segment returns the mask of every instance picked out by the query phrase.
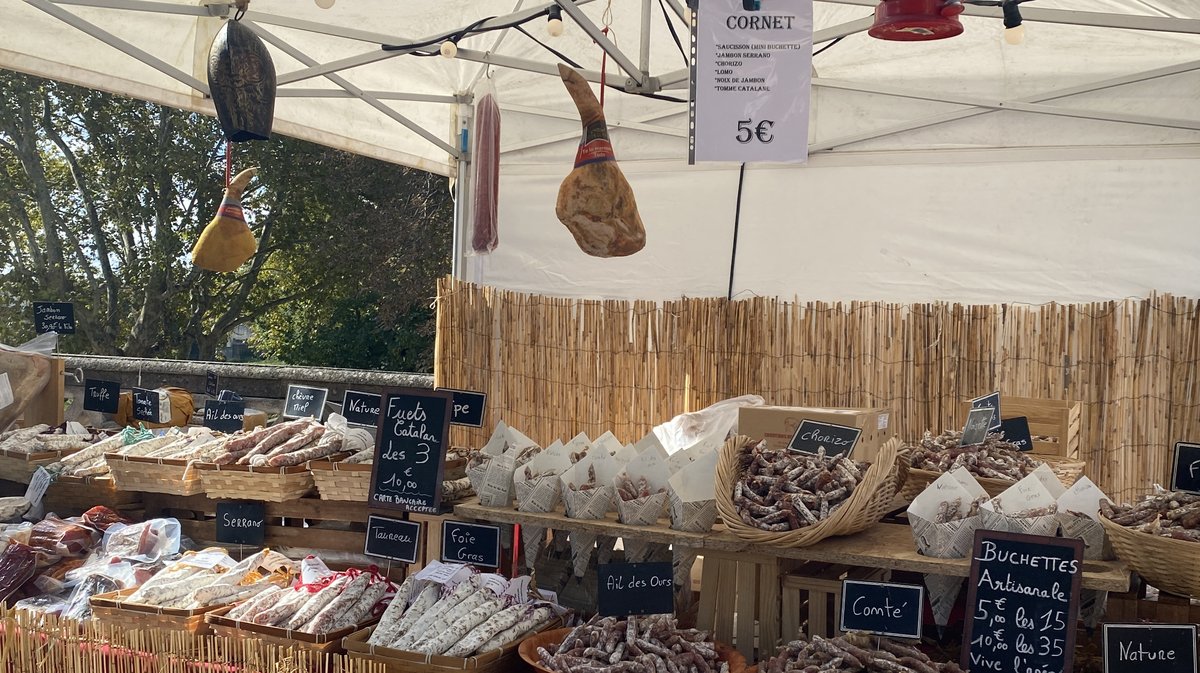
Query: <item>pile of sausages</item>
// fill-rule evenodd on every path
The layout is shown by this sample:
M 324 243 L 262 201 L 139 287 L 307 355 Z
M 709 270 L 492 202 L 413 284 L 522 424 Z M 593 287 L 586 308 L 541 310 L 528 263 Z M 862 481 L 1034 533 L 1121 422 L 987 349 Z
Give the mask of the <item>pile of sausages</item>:
M 961 466 L 977 476 L 1015 482 L 1028 475 L 1041 464 L 1021 451 L 1014 445 L 1003 440 L 1002 433 L 989 433 L 983 442 L 975 445 L 959 446 L 962 435 L 961 431 L 950 430 L 936 436 L 927 431 L 920 442 L 910 447 L 912 468 L 941 472 L 948 472 Z
M 622 621 L 614 617 L 594 618 L 571 631 L 554 652 L 539 646 L 538 653 L 541 664 L 550 670 L 565 673 L 728 673 L 728 663 L 718 660 L 715 644 L 707 632 L 690 629 L 679 629 L 672 615 L 651 615 L 639 617 L 631 615 Z
M 222 451 L 211 461 L 219 465 L 231 464 L 277 467 L 298 465 L 308 461 L 326 457 L 340 450 L 343 439 L 340 433 L 326 432 L 326 427 L 319 422 L 309 418 L 296 420 L 269 427 L 260 427 L 248 432 L 242 432 L 231 436 L 225 441 Z
M 377 605 L 382 602 L 392 587 L 391 582 L 369 573 L 356 574 L 338 573 L 327 583 L 289 588 L 274 587 L 237 606 L 226 615 L 228 619 L 264 626 L 269 626 L 313 634 L 324 634 L 355 626 L 369 618 Z
M 765 673 L 785 673 L 792 671 L 803 673 L 821 673 L 843 671 L 867 671 L 879 673 L 964 673 L 956 663 L 936 663 L 917 648 L 883 637 L 862 637 L 860 633 L 845 636 L 829 639 L 814 635 L 809 639 L 802 638 L 791 642 L 781 648 L 777 654 L 758 668 Z
M 1101 514 L 1115 523 L 1136 530 L 1163 537 L 1200 542 L 1200 494 L 1180 492 L 1164 492 L 1146 498 L 1136 505 L 1115 505 L 1105 500 L 1100 503 Z
M 782 449 L 767 449 L 764 442 L 745 444 L 739 458 L 743 471 L 734 488 L 733 501 L 741 519 L 747 525 L 769 531 L 789 531 L 812 525 L 827 518 L 841 507 L 862 480 L 868 464 L 855 462 L 840 455 L 830 458 L 822 448 L 817 454 L 801 454 Z

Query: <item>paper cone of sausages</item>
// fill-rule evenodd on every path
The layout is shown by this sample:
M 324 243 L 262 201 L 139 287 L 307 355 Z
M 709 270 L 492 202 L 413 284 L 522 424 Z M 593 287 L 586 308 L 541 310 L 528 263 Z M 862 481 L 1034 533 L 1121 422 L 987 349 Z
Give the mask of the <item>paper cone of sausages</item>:
M 935 558 L 966 558 L 971 551 L 975 532 L 982 524 L 978 503 L 986 501 L 987 493 L 965 469 L 959 468 L 949 473 L 943 474 L 916 497 L 907 510 L 911 530 L 918 553 Z M 961 577 L 926 574 L 924 580 L 935 622 L 940 626 L 946 625 L 965 580 Z
M 984 529 L 1043 536 L 1055 536 L 1058 530 L 1057 499 L 1065 490 L 1048 466 L 1044 464 L 1003 492 L 984 507 Z
M 553 512 L 561 500 L 561 486 L 560 475 L 571 466 L 561 441 L 556 441 L 521 467 L 516 469 L 513 479 L 518 511 L 540 513 Z M 527 568 L 532 572 L 544 545 L 546 536 L 546 527 L 525 523 L 521 528 L 521 534 Z
M 708 451 L 695 460 L 689 462 L 673 474 L 668 480 L 670 527 L 676 530 L 703 533 L 711 530 L 718 516 L 716 508 L 714 475 L 717 458 L 717 451 Z M 673 576 L 678 604 L 684 609 L 690 606 L 692 598 L 691 573 L 697 554 L 693 549 L 677 545 L 672 545 L 673 559 Z
M 492 507 L 506 507 L 510 505 L 514 495 L 512 491 L 513 475 L 516 467 L 525 463 L 541 449 L 537 444 L 520 432 L 500 421 L 486 445 L 478 452 L 472 456 L 467 468 L 467 476 L 479 498 L 481 505 Z
M 1109 499 L 1088 477 L 1082 477 L 1057 499 L 1057 518 L 1062 536 L 1066 538 L 1077 538 L 1083 540 L 1085 545 L 1084 560 L 1112 560 L 1115 556 L 1107 537 L 1103 525 L 1098 522 L 1100 502 Z M 1108 595 L 1107 591 L 1083 589 L 1080 596 L 1080 620 L 1091 629 L 1097 626 L 1104 615 Z
M 662 455 L 654 450 L 647 450 L 628 463 L 613 481 L 617 494 L 616 502 L 619 520 L 626 525 L 642 526 L 655 524 L 664 512 L 668 497 L 667 489 L 669 473 Z M 623 538 L 626 562 L 642 562 L 648 559 L 653 550 L 660 545 L 641 540 Z
M 621 465 L 604 451 L 594 451 L 560 475 L 563 502 L 566 516 L 573 519 L 588 520 L 603 519 L 612 508 L 616 490 L 611 483 Z M 584 576 L 592 558 L 592 553 L 597 541 L 597 534 L 585 531 L 571 530 L 570 543 L 573 556 L 574 577 L 580 578 Z

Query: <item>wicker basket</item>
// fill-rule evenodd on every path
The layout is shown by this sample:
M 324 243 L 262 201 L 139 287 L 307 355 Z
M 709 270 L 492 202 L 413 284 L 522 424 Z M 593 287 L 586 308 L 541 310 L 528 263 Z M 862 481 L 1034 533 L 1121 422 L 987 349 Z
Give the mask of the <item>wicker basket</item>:
M 141 493 L 118 490 L 113 479 L 108 475 L 85 477 L 59 476 L 49 487 L 44 497 L 44 504 L 47 512 L 53 511 L 61 516 L 66 516 L 81 513 L 95 506 L 102 505 L 119 511 L 132 509 L 141 504 Z
M 6 450 L 0 451 L 0 479 L 28 484 L 37 468 L 56 462 L 81 449 L 72 449 L 29 453 L 24 453 Z
M 368 463 L 335 463 L 328 461 L 312 461 L 307 464 L 321 499 L 341 501 L 368 502 L 373 465 Z
M 137 589 L 127 589 L 92 596 L 89 600 L 93 614 L 98 621 L 114 628 L 127 629 L 160 630 L 182 632 L 197 636 L 209 635 L 212 631 L 205 619 L 206 614 L 229 606 L 215 606 L 190 610 L 165 608 L 124 602 L 124 598 L 133 593 Z
M 1054 471 L 1063 485 L 1069 488 L 1081 477 L 1086 464 L 1082 461 L 1078 461 L 1060 457 L 1038 455 L 1035 459 L 1045 463 Z M 899 498 L 906 502 L 910 502 L 935 480 L 941 477 L 942 472 L 914 468 L 909 467 L 907 480 Z M 1013 481 L 975 476 L 976 480 L 991 497 L 995 498 L 1017 482 Z
M 840 508 L 826 519 L 804 528 L 782 532 L 765 531 L 745 524 L 739 516 L 732 499 L 734 487 L 742 472 L 738 460 L 741 447 L 751 440 L 740 435 L 727 441 L 720 451 L 716 468 L 716 506 L 723 522 L 734 535 L 754 543 L 790 547 L 807 547 L 829 537 L 848 535 L 862 531 L 877 522 L 892 509 L 893 499 L 905 483 L 908 463 L 907 452 L 901 450 L 901 442 L 896 437 L 886 442 L 880 450 L 876 460 L 865 473 L 863 480 Z
M 376 616 L 361 624 L 318 635 L 270 626 L 259 625 L 230 619 L 225 615 L 231 607 L 227 606 L 209 613 L 204 617 L 214 633 L 235 640 L 244 640 L 249 639 L 263 641 L 271 644 L 328 654 L 344 653 L 343 638 L 358 630 L 379 622 Z
M 197 463 L 193 466 L 199 471 L 204 490 L 211 499 L 243 499 L 273 502 L 284 502 L 300 499 L 314 490 L 314 479 L 307 465 L 280 467 L 257 467 L 246 465 L 218 465 L 210 463 Z
M 1119 559 L 1144 578 L 1147 583 L 1161 590 L 1189 597 L 1200 597 L 1200 563 L 1196 563 L 1200 554 L 1200 543 L 1164 537 L 1127 528 L 1111 521 L 1101 515 L 1100 520 Z
M 189 460 L 152 458 L 109 453 L 105 455 L 105 459 L 117 488 L 127 491 L 148 492 L 187 496 L 203 493 L 204 489 L 199 473 Z
M 518 645 L 524 641 L 518 640 L 504 646 L 500 649 L 464 658 L 422 654 L 385 647 L 371 645 L 367 642 L 375 628 L 371 627 L 351 634 L 344 639 L 343 644 L 350 658 L 369 661 L 383 665 L 386 673 L 448 673 L 452 671 L 473 671 L 477 673 L 497 673 L 518 670 Z M 544 627 L 539 634 L 530 638 L 535 638 L 560 631 L 561 620 L 557 618 Z

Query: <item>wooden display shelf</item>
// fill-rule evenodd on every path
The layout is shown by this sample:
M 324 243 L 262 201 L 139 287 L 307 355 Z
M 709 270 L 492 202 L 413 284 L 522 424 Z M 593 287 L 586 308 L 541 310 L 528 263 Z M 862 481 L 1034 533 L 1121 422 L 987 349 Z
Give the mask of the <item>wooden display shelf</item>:
M 923 556 L 916 552 L 909 526 L 900 524 L 880 523 L 856 535 L 828 538 L 811 547 L 789 548 L 753 544 L 736 537 L 719 524 L 709 533 L 694 533 L 671 530 L 664 519 L 656 526 L 630 526 L 619 523 L 614 512 L 601 520 L 571 519 L 559 512 L 542 514 L 521 512 L 507 508 L 482 507 L 474 500 L 455 506 L 455 514 L 462 519 L 476 519 L 500 523 L 535 524 L 549 528 L 588 531 L 608 536 L 642 540 L 691 548 L 703 555 L 704 550 L 744 553 L 805 561 L 815 561 L 861 567 L 967 577 L 970 566 L 968 559 L 941 559 Z M 1130 573 L 1123 564 L 1113 561 L 1085 561 L 1082 588 L 1119 592 L 1127 591 L 1130 586 Z

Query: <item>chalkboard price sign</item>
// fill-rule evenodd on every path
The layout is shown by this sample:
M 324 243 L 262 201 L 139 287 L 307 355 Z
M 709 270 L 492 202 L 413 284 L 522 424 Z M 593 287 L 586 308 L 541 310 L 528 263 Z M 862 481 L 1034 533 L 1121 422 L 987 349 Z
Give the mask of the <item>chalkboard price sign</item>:
M 37 334 L 52 332 L 60 334 L 74 334 L 76 330 L 73 303 L 67 302 L 34 302 L 34 327 Z
M 352 424 L 373 427 L 378 426 L 382 401 L 382 396 L 376 394 L 347 390 L 344 395 L 341 414 Z
M 219 376 L 215 370 L 206 370 L 206 378 L 205 393 L 210 397 L 217 397 L 219 390 Z
M 424 513 L 439 513 L 445 452 L 452 409 L 452 397 L 449 392 L 412 388 L 384 391 L 381 418 L 379 424 L 369 497 L 371 506 Z
M 922 636 L 922 625 L 924 598 L 924 586 L 850 580 L 843 580 L 841 610 L 841 631 L 860 631 L 878 635 L 919 640 Z
M 84 399 L 83 406 L 85 410 L 111 414 L 117 413 L 119 406 L 120 384 L 116 382 L 92 379 L 85 379 L 84 388 Z
M 1172 490 L 1185 491 L 1200 493 L 1200 444 L 1177 442 L 1174 448 L 1174 455 L 1171 484 Z
M 988 429 L 994 431 L 1001 427 L 1000 395 L 999 390 L 988 395 L 975 399 L 971 401 L 971 409 L 989 408 L 993 410 Z
M 453 393 L 453 412 L 451 424 L 470 427 L 482 427 L 483 423 L 487 397 L 485 393 L 444 388 L 437 388 Z
M 294 385 L 288 385 L 283 416 L 289 418 L 303 418 L 312 417 L 318 420 L 322 418 L 325 404 L 329 389 Z
M 233 433 L 244 428 L 245 402 L 240 400 L 206 400 L 204 410 L 203 426 L 218 432 Z
M 1103 626 L 1104 673 L 1143 673 L 1150 671 L 1157 673 L 1197 673 L 1197 626 L 1193 624 L 1124 624 L 1110 623 Z
M 492 567 L 500 567 L 500 530 L 498 526 L 482 524 L 475 524 L 453 521 L 443 521 L 441 558 L 443 562 L 456 563 L 465 563 L 477 566 Z
M 600 564 L 597 569 L 598 587 L 597 596 L 599 615 L 623 617 L 631 615 L 674 613 L 674 597 L 672 564 L 668 562 L 652 562 L 648 563 L 628 563 Z
M 1024 451 L 1030 451 L 1033 447 L 1031 432 L 1029 428 L 1027 417 L 1016 417 L 1002 420 L 1000 431 L 1003 433 L 1005 441 L 1016 445 L 1019 450 Z
M 261 545 L 265 538 L 265 506 L 262 502 L 242 501 L 219 501 L 216 507 L 216 542 L 228 544 L 251 545 Z
M 150 390 L 134 388 L 132 392 L 132 415 L 134 419 L 158 424 L 165 422 L 161 417 L 163 396 L 158 390 Z
M 1002 671 L 1071 671 L 1083 562 L 1083 540 L 977 530 L 974 539 L 967 600 L 968 618 L 965 625 L 961 666 L 973 672 Z
M 373 515 L 368 516 L 365 554 L 389 559 L 407 564 L 416 563 L 421 535 L 421 523 Z
M 985 440 L 989 430 L 989 424 L 991 416 L 991 410 L 987 408 L 980 408 L 978 409 L 972 409 L 969 413 L 960 442 L 960 446 L 969 446 L 982 443 Z
M 844 455 L 848 457 L 858 440 L 862 432 L 859 428 L 828 423 L 811 420 L 802 420 L 788 446 L 791 451 L 810 454 L 816 454 L 820 448 L 824 447 L 826 454 L 831 456 Z

